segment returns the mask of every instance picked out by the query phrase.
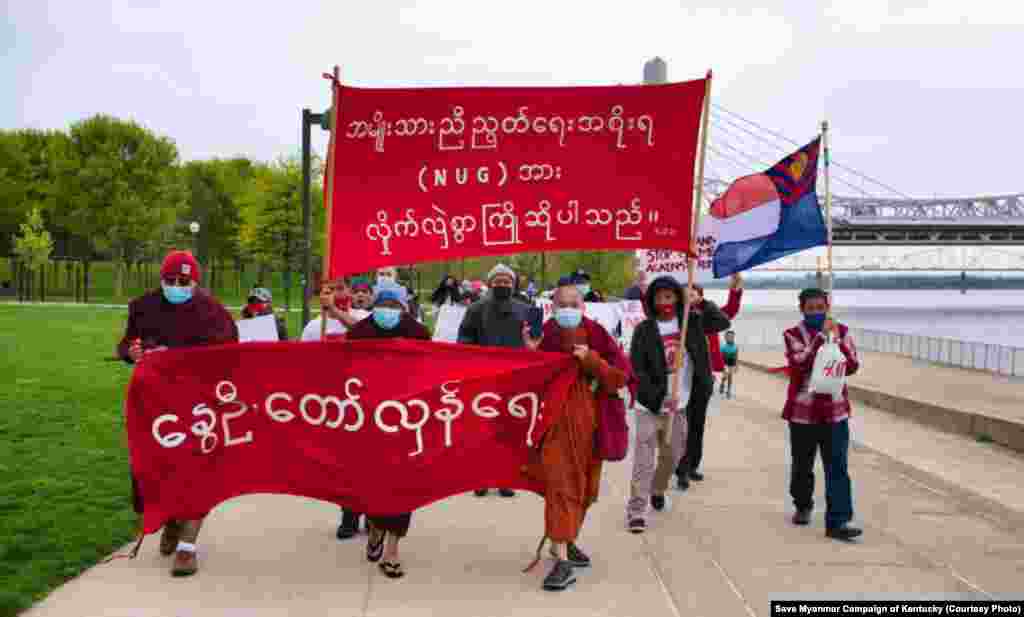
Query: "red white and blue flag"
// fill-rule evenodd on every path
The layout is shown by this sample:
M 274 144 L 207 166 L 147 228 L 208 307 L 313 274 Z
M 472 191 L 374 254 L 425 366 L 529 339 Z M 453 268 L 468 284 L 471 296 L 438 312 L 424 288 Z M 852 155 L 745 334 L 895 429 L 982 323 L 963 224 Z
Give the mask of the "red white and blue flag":
M 714 278 L 721 278 L 813 247 L 826 245 L 828 241 L 827 229 L 816 194 L 816 185 L 820 142 L 818 138 L 782 160 L 763 173 L 746 176 L 738 179 L 711 204 L 710 213 L 717 231 L 717 244 L 712 258 Z

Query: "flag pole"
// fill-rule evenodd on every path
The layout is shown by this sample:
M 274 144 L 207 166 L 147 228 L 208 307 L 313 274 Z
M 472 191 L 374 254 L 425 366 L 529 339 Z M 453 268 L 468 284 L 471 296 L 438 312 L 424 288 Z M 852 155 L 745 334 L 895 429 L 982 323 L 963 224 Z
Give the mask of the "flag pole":
M 825 177 L 826 224 L 827 230 L 827 253 L 826 260 L 827 278 L 828 318 L 832 319 L 833 291 L 833 233 L 832 200 L 830 188 L 830 153 L 828 135 L 828 122 L 823 120 L 821 128 L 822 145 L 824 153 Z
M 331 241 L 332 231 L 334 184 L 334 176 L 337 120 L 338 116 L 338 90 L 340 78 L 340 67 L 335 64 L 332 75 L 324 75 L 331 79 L 332 99 L 330 126 L 330 133 L 327 158 L 327 169 L 324 181 L 327 189 L 325 199 L 326 214 L 325 239 L 325 245 L 322 268 L 321 293 L 326 280 L 330 279 Z M 320 340 L 325 340 L 328 318 L 327 311 L 321 306 L 321 317 Z
M 706 87 L 702 113 L 702 120 L 700 154 L 694 191 L 689 246 L 692 251 L 696 249 L 696 238 L 702 207 L 704 170 L 707 147 L 709 112 L 712 78 L 712 71 L 708 70 L 706 77 Z M 684 300 L 684 311 L 680 335 L 680 343 L 677 348 L 673 364 L 675 377 L 670 385 L 672 399 L 679 400 L 679 383 L 685 351 L 685 343 L 691 309 L 690 297 L 695 283 L 695 259 L 688 256 L 688 283 Z M 666 428 L 663 435 L 663 446 L 671 448 L 673 425 L 676 410 L 670 410 L 666 419 Z

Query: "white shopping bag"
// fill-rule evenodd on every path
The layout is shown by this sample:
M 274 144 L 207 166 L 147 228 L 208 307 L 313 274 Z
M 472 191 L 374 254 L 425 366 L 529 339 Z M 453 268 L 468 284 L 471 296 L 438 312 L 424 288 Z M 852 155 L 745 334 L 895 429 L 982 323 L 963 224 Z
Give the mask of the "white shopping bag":
M 678 409 L 685 409 L 689 401 L 693 386 L 694 368 L 689 352 L 683 354 L 683 365 L 681 368 L 681 377 L 677 377 L 680 381 L 678 393 Z M 671 384 L 669 393 L 671 396 Z M 666 410 L 672 412 L 677 410 Z
M 842 398 L 842 394 L 846 381 L 846 359 L 836 342 L 830 338 L 819 350 L 814 362 L 809 384 L 808 391 L 813 394 L 831 394 L 833 399 L 838 401 Z

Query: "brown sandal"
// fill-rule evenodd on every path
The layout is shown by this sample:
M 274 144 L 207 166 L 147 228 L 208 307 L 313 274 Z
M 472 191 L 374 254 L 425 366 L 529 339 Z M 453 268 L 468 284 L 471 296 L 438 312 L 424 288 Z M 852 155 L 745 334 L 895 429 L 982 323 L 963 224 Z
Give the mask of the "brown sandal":
M 386 576 L 393 579 L 397 579 L 404 576 L 404 572 L 402 568 L 402 564 L 399 562 L 385 561 L 380 562 L 379 567 Z

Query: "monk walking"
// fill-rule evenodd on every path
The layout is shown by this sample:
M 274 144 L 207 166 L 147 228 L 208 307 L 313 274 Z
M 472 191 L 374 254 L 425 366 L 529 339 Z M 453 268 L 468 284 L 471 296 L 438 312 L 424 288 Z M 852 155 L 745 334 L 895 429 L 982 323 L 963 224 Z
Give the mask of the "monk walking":
M 542 351 L 573 353 L 583 369 L 568 393 L 565 409 L 558 421 L 547 430 L 539 447 L 539 459 L 529 467 L 528 473 L 543 482 L 545 505 L 545 537 L 538 548 L 537 563 L 546 538 L 553 542 L 552 554 L 557 560 L 542 586 L 548 590 L 563 590 L 576 581 L 574 569 L 590 566 L 590 558 L 575 544 L 587 510 L 598 496 L 602 461 L 595 454 L 595 435 L 597 428 L 599 398 L 616 395 L 627 381 L 626 367 L 616 368 L 621 356 L 615 342 L 601 325 L 583 316 L 584 298 L 570 278 L 562 278 L 553 298 L 555 311 L 554 318 L 546 324 L 541 339 L 530 339 L 528 326 L 524 326 L 523 336 L 529 348 Z

